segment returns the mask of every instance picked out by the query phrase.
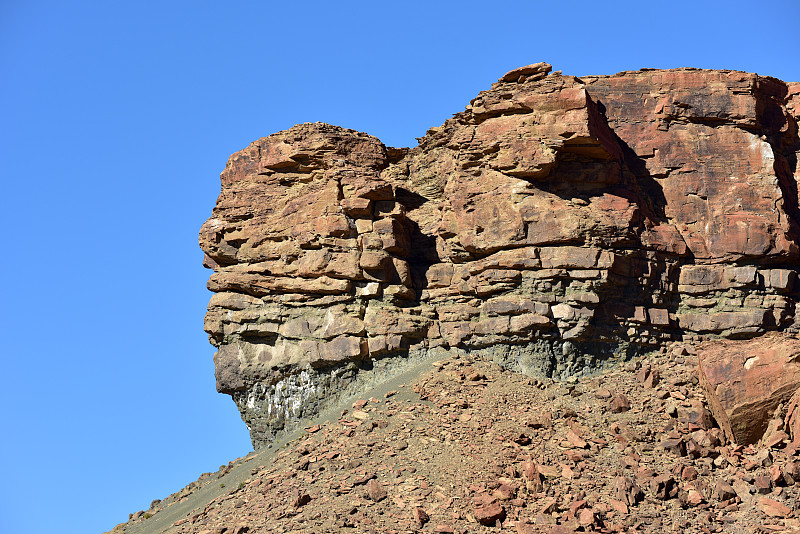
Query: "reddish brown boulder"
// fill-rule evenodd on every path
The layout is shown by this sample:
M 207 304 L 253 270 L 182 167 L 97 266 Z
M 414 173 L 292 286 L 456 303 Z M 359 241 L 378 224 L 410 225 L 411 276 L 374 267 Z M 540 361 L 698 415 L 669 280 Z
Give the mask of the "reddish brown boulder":
M 497 521 L 502 521 L 505 517 L 505 510 L 501 505 L 495 502 L 478 508 L 475 511 L 475 518 L 480 524 L 490 526 L 495 525 Z
M 722 340 L 703 344 L 698 350 L 700 378 L 715 418 L 729 439 L 744 444 L 755 443 L 761 439 L 776 408 L 781 404 L 787 403 L 800 386 L 800 340 L 797 336 L 776 334 L 750 340 Z
M 679 456 L 686 456 L 686 445 L 684 441 L 680 438 L 669 438 L 664 440 L 659 443 L 659 447 L 665 450 L 670 451 Z
M 713 495 L 714 499 L 718 501 L 725 501 L 733 498 L 737 495 L 734 489 L 731 485 L 724 481 L 718 481 L 714 488 Z
M 429 514 L 419 507 L 415 507 L 413 510 L 413 516 L 415 524 L 419 528 L 423 527 L 430 519 Z
M 631 405 L 627 397 L 623 394 L 618 394 L 612 398 L 609 404 L 609 408 L 612 413 L 620 413 L 625 412 L 631 409 Z
M 644 493 L 638 485 L 630 479 L 626 477 L 619 477 L 615 479 L 613 487 L 613 496 L 616 500 L 621 502 L 628 506 L 634 506 L 644 498 Z
M 782 503 L 767 497 L 763 497 L 759 499 L 758 504 L 759 509 L 766 515 L 771 517 L 784 518 L 790 516 L 792 512 L 791 508 Z
M 578 519 L 580 525 L 586 528 L 590 526 L 595 523 L 596 519 L 595 514 L 593 510 L 587 508 L 580 511 Z
M 712 428 L 714 423 L 712 414 L 705 407 L 701 402 L 693 401 L 690 406 L 677 408 L 678 418 L 678 421 L 691 424 L 703 429 L 708 429 Z

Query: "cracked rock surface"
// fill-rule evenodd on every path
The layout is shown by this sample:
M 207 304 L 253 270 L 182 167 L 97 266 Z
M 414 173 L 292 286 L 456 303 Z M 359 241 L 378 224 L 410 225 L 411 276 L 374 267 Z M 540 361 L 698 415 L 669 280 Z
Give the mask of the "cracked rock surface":
M 755 337 L 769 331 L 797 331 L 799 226 L 797 180 L 799 85 L 749 73 L 689 69 L 640 71 L 580 78 L 554 73 L 542 62 L 509 72 L 443 125 L 430 129 L 415 148 L 391 148 L 369 135 L 322 123 L 304 124 L 263 138 L 231 156 L 221 177 L 222 191 L 211 216 L 199 235 L 207 266 L 214 270 L 207 287 L 214 291 L 204 325 L 218 351 L 215 356 L 217 389 L 233 396 L 258 448 L 326 406 L 341 388 L 370 383 L 373 366 L 388 374 L 406 358 L 424 358 L 433 350 L 487 354 L 503 365 L 535 377 L 560 379 L 595 372 L 610 362 L 649 352 L 669 340 Z

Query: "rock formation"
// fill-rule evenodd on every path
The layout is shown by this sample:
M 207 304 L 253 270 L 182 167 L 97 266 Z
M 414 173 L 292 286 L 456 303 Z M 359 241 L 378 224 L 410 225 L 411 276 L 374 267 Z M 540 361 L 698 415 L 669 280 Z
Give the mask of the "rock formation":
M 374 377 L 393 373 L 408 362 L 449 351 L 467 351 L 528 374 L 559 378 L 595 371 L 606 363 L 650 350 L 669 339 L 750 338 L 769 331 L 796 331 L 800 242 L 797 173 L 800 85 L 744 72 L 685 69 L 652 70 L 579 78 L 554 73 L 542 62 L 511 71 L 441 126 L 430 130 L 411 150 L 387 147 L 373 136 L 321 123 L 299 125 L 261 139 L 231 156 L 221 177 L 222 190 L 211 218 L 202 226 L 200 242 L 213 273 L 207 285 L 213 293 L 204 325 L 218 351 L 215 358 L 218 391 L 231 394 L 249 427 L 255 448 L 268 443 L 277 431 L 321 409 L 329 399 Z

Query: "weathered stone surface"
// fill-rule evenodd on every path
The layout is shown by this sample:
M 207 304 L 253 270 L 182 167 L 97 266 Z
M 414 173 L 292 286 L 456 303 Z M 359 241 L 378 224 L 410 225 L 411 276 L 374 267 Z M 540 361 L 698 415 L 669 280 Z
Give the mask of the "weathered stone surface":
M 750 340 L 719 340 L 702 344 L 698 350 L 700 377 L 715 418 L 729 439 L 744 444 L 756 443 L 764 434 L 775 411 L 779 405 L 787 403 L 800 386 L 800 340 L 797 336 L 773 334 Z
M 800 389 L 795 391 L 788 403 L 784 424 L 791 438 L 791 444 L 794 449 L 800 449 Z
M 433 128 L 411 149 L 388 148 L 373 136 L 321 123 L 305 124 L 262 138 L 232 156 L 221 176 L 222 190 L 211 217 L 199 234 L 207 266 L 215 271 L 207 287 L 215 292 L 204 325 L 216 347 L 217 388 L 235 397 L 257 447 L 269 441 L 275 432 L 322 407 L 329 395 L 378 365 L 387 373 L 410 355 L 421 358 L 434 351 L 474 351 L 525 373 L 556 378 L 591 372 L 609 360 L 647 351 L 665 341 L 689 337 L 754 337 L 771 330 L 796 329 L 798 253 L 797 156 L 800 150 L 797 126 L 800 92 L 797 85 L 742 72 L 683 69 L 667 71 L 648 70 L 581 79 L 555 73 L 543 62 L 513 70 L 440 127 Z
M 661 194 L 652 200 L 679 233 L 695 259 L 736 259 L 764 255 L 797 256 L 796 188 L 792 188 L 786 159 L 796 148 L 796 123 L 791 125 L 785 105 L 789 87 L 781 81 L 744 72 L 680 69 L 671 71 L 642 71 L 613 76 L 584 78 L 589 92 L 604 104 L 610 127 L 640 159 L 637 175 L 651 179 Z

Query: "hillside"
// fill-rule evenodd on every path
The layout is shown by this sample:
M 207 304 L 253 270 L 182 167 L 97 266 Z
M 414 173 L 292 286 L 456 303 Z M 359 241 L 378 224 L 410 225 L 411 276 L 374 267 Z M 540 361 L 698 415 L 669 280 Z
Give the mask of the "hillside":
M 377 397 L 357 399 L 335 417 L 311 425 L 283 446 L 265 449 L 201 479 L 111 532 L 225 533 L 256 532 L 516 532 L 520 533 L 607 532 L 788 532 L 800 527 L 797 516 L 799 467 L 796 451 L 783 441 L 746 447 L 727 445 L 720 429 L 714 427 L 698 380 L 694 347 L 677 344 L 664 351 L 610 369 L 601 376 L 561 382 L 533 379 L 466 355 L 435 362 L 407 384 L 391 384 L 397 389 L 374 391 Z

